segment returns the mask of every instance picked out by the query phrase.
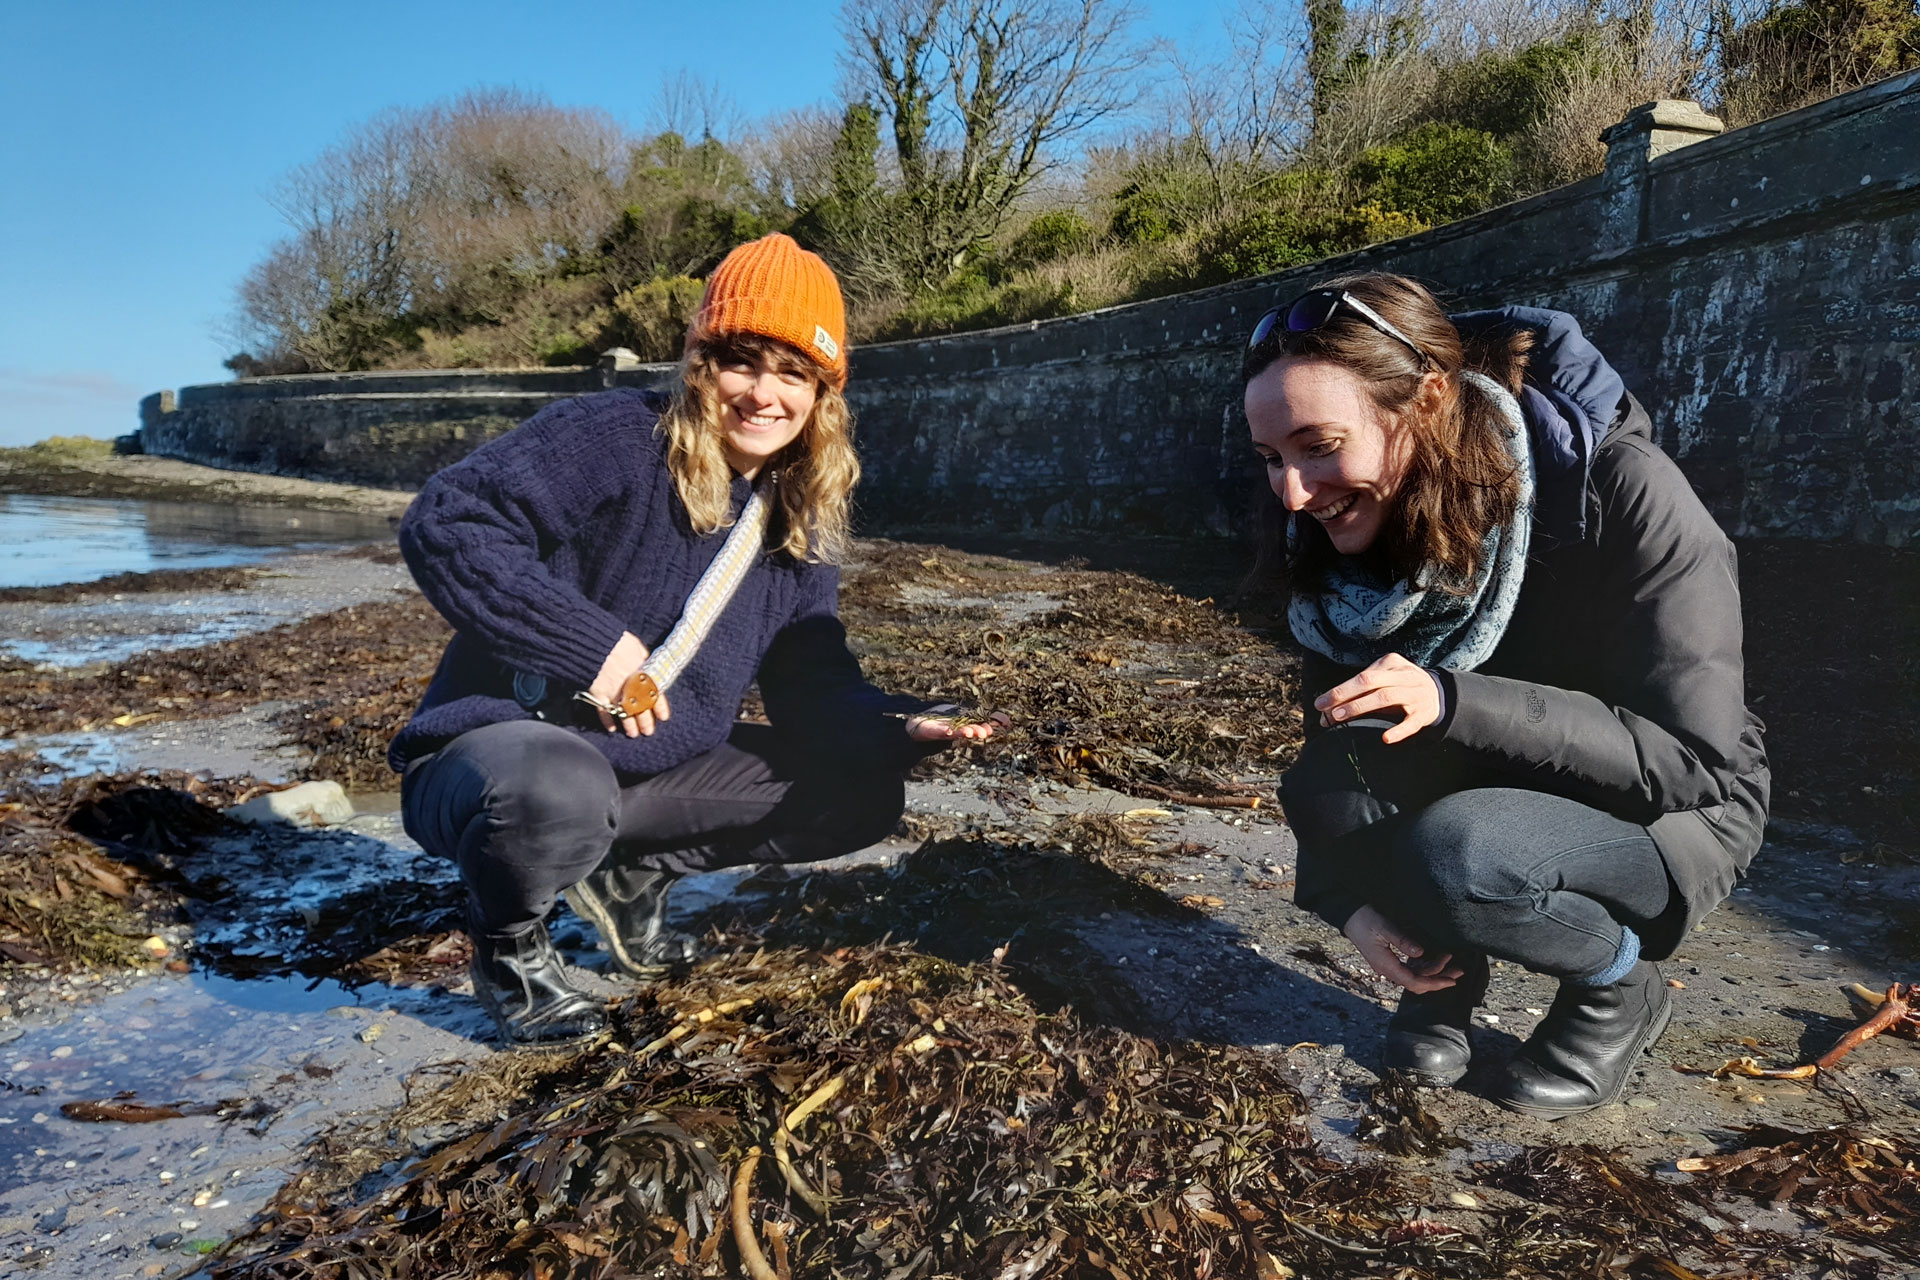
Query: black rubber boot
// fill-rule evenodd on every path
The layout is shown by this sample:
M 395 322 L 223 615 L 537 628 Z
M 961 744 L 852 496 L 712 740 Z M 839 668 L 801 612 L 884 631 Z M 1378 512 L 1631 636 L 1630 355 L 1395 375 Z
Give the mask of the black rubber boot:
M 1385 1068 L 1403 1071 L 1418 1085 L 1437 1088 L 1450 1087 L 1466 1074 L 1471 1057 L 1470 1016 L 1486 995 L 1490 970 L 1485 955 L 1457 957 L 1464 972 L 1453 986 L 1427 994 L 1404 992 L 1388 1026 L 1383 1061 Z
M 1513 1111 L 1552 1118 L 1579 1114 L 1613 1102 L 1623 1093 L 1639 1056 L 1650 1049 L 1664 1030 L 1671 1014 L 1671 997 L 1656 966 L 1641 960 L 1621 981 L 1601 988 L 1563 982 L 1547 1016 L 1508 1065 L 1490 1095 L 1492 1101 Z
M 601 1003 L 572 985 L 564 962 L 553 946 L 543 922 L 511 933 L 488 933 L 470 930 L 474 951 L 470 969 L 476 996 L 494 1019 L 503 1038 L 512 1046 L 537 1047 L 559 1045 L 587 1038 L 601 1031 L 607 1025 Z
M 666 920 L 668 893 L 676 877 L 670 872 L 603 866 L 564 891 L 570 907 L 598 931 L 614 966 L 635 978 L 656 979 L 689 965 L 699 950 L 695 937 L 670 927 Z

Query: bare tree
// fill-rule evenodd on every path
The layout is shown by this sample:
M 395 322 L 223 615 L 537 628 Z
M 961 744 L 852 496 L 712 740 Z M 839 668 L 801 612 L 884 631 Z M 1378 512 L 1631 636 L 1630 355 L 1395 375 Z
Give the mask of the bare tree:
M 769 198 L 793 213 L 803 210 L 832 194 L 834 185 L 835 146 L 842 130 L 842 116 L 819 106 L 777 113 L 748 132 L 739 148 L 753 184 Z
M 376 363 L 411 337 L 410 320 L 426 314 L 489 314 L 504 306 L 527 281 L 566 257 L 592 250 L 611 217 L 631 142 L 603 113 L 557 108 L 544 99 L 512 91 L 483 91 L 421 109 L 385 111 L 282 180 L 271 197 L 291 231 L 248 275 L 240 288 L 238 329 L 267 356 L 317 369 L 354 369 Z
M 290 173 L 269 197 L 294 231 L 248 274 L 240 289 L 241 328 L 256 335 L 263 349 L 318 369 L 362 368 L 379 354 L 391 321 L 412 307 L 416 288 L 422 190 L 416 180 L 429 147 L 416 119 L 404 112 L 386 112 L 353 132 L 346 141 Z
M 1058 146 L 1125 106 L 1134 91 L 1128 76 L 1143 63 L 1142 51 L 1129 40 L 1136 12 L 1122 0 L 848 0 L 842 18 L 854 97 L 870 97 L 885 119 L 899 176 L 891 228 L 892 251 L 908 290 L 934 291 L 991 241 Z
M 1221 219 L 1258 194 L 1303 147 L 1311 127 L 1310 59 L 1300 57 L 1297 20 L 1274 5 L 1244 0 L 1226 22 L 1229 51 L 1223 58 L 1196 62 L 1171 45 L 1161 45 L 1160 54 L 1171 74 L 1166 79 L 1164 140 L 1134 163 L 1182 170 L 1202 198 L 1199 219 Z
M 564 260 L 591 252 L 617 210 L 617 194 L 630 154 L 631 140 L 604 112 L 567 109 L 508 89 L 470 94 L 421 112 L 421 128 L 434 144 L 420 171 L 423 288 L 418 303 L 454 312 L 489 314 L 510 300 L 526 278 L 548 272 Z
M 648 122 L 654 133 L 675 133 L 692 143 L 709 138 L 729 140 L 741 133 L 742 119 L 736 99 L 716 82 L 682 68 L 660 83 Z

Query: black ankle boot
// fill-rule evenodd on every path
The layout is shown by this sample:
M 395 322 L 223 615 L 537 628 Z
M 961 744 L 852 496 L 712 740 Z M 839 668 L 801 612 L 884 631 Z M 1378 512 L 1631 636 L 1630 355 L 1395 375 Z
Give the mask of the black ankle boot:
M 562 1044 L 591 1036 L 605 1028 L 605 1018 L 600 1002 L 572 986 L 564 962 L 550 942 L 544 923 L 537 922 L 529 928 L 510 933 L 488 933 L 475 929 L 470 931 L 474 949 L 470 970 L 476 996 L 494 1019 L 503 1037 L 513 1046 L 545 1046 Z
M 1458 957 L 1464 973 L 1451 987 L 1425 994 L 1405 992 L 1388 1024 L 1383 1061 L 1385 1067 L 1407 1073 L 1416 1084 L 1438 1088 L 1451 1086 L 1466 1074 L 1472 1053 L 1469 1035 L 1471 1014 L 1484 998 L 1490 975 L 1485 955 Z
M 1654 1044 L 1666 1027 L 1671 1011 L 1671 998 L 1657 967 L 1642 960 L 1621 981 L 1601 988 L 1563 982 L 1547 1016 L 1508 1065 L 1490 1095 L 1495 1103 L 1514 1111 L 1554 1118 L 1582 1113 L 1615 1101 L 1623 1093 L 1637 1059 Z
M 564 891 L 568 904 L 598 931 L 614 966 L 636 978 L 655 979 L 688 965 L 697 955 L 698 943 L 693 936 L 670 927 L 666 920 L 668 892 L 676 876 L 669 872 L 603 866 Z

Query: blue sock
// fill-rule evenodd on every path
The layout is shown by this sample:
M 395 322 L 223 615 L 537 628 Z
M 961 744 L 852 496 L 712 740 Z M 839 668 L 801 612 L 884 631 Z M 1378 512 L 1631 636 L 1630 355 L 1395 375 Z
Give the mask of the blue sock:
M 1634 968 L 1640 957 L 1640 941 L 1635 931 L 1622 924 L 1620 941 L 1613 961 L 1598 972 L 1591 975 L 1569 979 L 1576 984 L 1596 988 L 1611 985 L 1621 980 Z

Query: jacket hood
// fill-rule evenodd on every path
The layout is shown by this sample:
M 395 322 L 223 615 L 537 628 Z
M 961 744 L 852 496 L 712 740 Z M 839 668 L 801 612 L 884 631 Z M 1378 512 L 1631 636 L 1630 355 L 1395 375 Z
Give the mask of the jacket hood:
M 1588 533 L 1586 494 L 1593 458 L 1603 438 L 1628 410 L 1629 400 L 1623 379 L 1583 333 L 1577 320 L 1567 313 L 1539 308 L 1514 306 L 1456 314 L 1449 317 L 1464 336 L 1477 336 L 1500 330 L 1532 332 L 1534 343 L 1519 400 L 1528 425 L 1536 468 L 1535 530 L 1558 542 L 1582 541 Z

